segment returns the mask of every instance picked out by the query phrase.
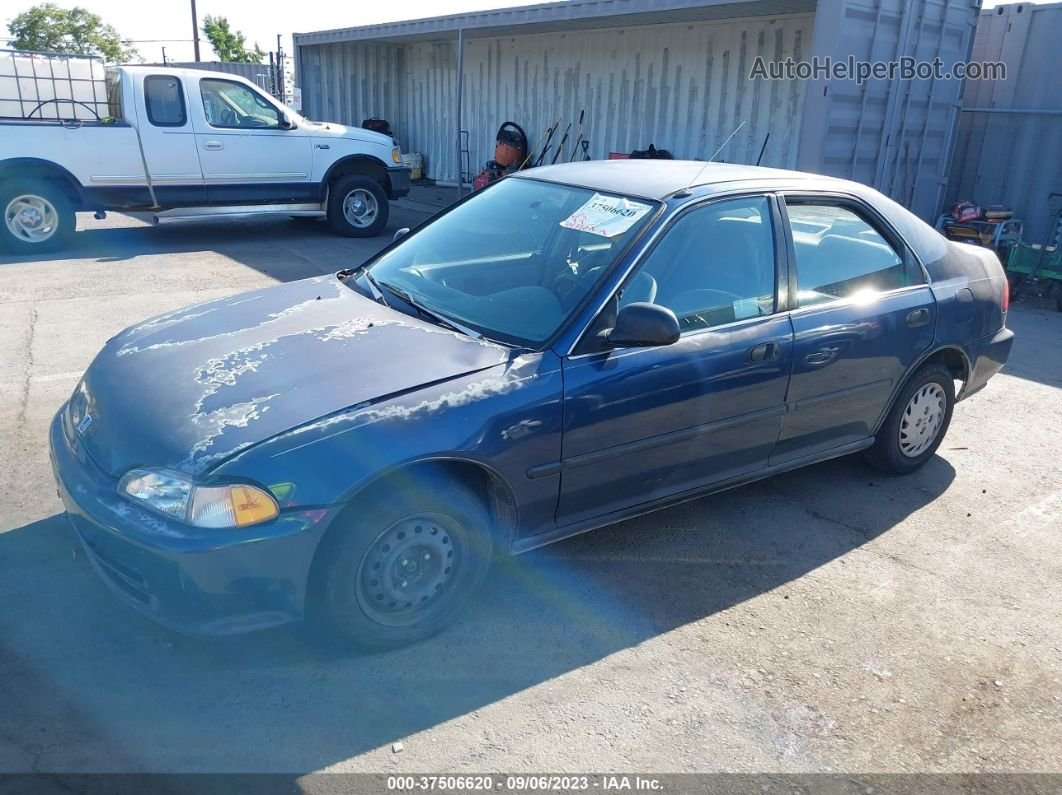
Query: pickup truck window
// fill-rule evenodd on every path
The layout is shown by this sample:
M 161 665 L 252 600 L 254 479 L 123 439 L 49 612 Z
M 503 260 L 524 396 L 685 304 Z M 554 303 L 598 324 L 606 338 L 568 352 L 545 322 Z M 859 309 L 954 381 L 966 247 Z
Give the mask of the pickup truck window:
M 112 119 L 118 120 L 123 119 L 123 113 L 121 100 L 122 96 L 121 71 L 111 68 L 106 71 L 106 90 L 108 111 L 108 116 Z
M 145 104 L 149 121 L 152 125 L 162 127 L 176 127 L 183 126 L 186 122 L 186 109 L 183 94 L 179 80 L 173 76 L 151 75 L 144 78 Z
M 247 128 L 280 129 L 280 114 L 278 109 L 249 87 L 237 82 L 210 78 L 200 79 L 200 88 L 206 120 L 211 126 L 221 128 Z

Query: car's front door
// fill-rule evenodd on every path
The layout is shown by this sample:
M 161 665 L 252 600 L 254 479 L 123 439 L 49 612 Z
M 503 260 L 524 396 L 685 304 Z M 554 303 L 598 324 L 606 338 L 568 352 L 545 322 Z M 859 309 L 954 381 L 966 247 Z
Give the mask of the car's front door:
M 200 158 L 209 198 L 212 203 L 307 202 L 319 196 L 318 187 L 311 183 L 312 145 L 308 130 L 302 127 L 285 128 L 281 110 L 260 92 L 240 82 L 219 78 L 205 77 L 199 79 L 200 102 L 193 115 Z
M 664 232 L 602 314 L 604 319 L 628 302 L 647 300 L 674 310 L 683 332 L 676 344 L 660 347 L 585 351 L 585 342 L 564 362 L 564 430 L 558 522 L 563 525 L 600 516 L 719 481 L 739 477 L 765 467 L 780 430 L 791 361 L 792 333 L 788 315 L 776 311 L 787 298 L 779 289 L 778 252 L 783 250 L 778 214 L 769 196 L 753 195 L 702 204 L 682 213 Z M 600 321 L 590 328 L 587 340 L 594 336 Z
M 848 445 L 859 445 L 871 436 L 900 380 L 933 340 L 936 311 L 933 296 L 916 261 L 903 243 L 867 206 L 852 199 L 799 196 L 786 196 L 787 224 L 795 269 L 791 299 L 794 334 L 793 368 L 788 397 L 789 408 L 770 464 L 784 463 Z

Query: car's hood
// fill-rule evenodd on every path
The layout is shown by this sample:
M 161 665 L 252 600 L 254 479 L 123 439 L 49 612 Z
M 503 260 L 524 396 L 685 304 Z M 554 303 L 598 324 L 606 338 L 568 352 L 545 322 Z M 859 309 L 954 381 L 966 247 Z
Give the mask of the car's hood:
M 389 150 L 395 145 L 393 139 L 389 136 L 360 127 L 348 126 L 331 122 L 325 123 L 310 123 L 311 134 L 315 137 L 330 138 L 341 138 L 360 141 L 385 147 Z
M 192 474 L 203 473 L 233 454 L 278 433 L 351 406 L 366 403 L 504 363 L 511 355 L 508 348 L 463 336 L 380 305 L 329 276 L 300 281 L 227 298 L 154 318 L 119 334 L 106 345 L 84 377 L 91 420 L 83 430 L 82 441 L 97 463 L 115 477 L 133 466 L 165 466 Z

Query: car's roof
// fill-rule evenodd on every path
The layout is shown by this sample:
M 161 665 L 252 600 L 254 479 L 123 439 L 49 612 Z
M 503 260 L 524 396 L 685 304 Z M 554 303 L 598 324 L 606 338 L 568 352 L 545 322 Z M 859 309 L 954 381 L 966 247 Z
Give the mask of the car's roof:
M 657 200 L 663 200 L 689 188 L 702 195 L 733 188 L 761 190 L 801 189 L 831 191 L 856 196 L 874 206 L 904 237 L 935 278 L 931 263 L 941 259 L 947 251 L 947 241 L 930 226 L 890 198 L 863 184 L 834 177 L 804 172 L 734 164 L 673 160 L 626 159 L 622 160 L 576 162 L 529 169 L 514 175 L 518 178 L 538 179 L 610 193 Z
M 122 65 L 118 67 L 131 74 L 170 75 L 180 77 L 186 80 L 205 77 L 219 77 L 255 85 L 252 82 L 240 75 L 217 71 L 186 68 L 139 65 Z
M 658 199 L 663 199 L 687 188 L 746 181 L 777 181 L 790 185 L 795 182 L 812 183 L 826 187 L 837 187 L 845 181 L 810 173 L 744 165 L 696 161 L 649 159 L 624 159 L 577 162 L 546 166 L 520 172 L 519 176 L 579 186 L 601 191 Z

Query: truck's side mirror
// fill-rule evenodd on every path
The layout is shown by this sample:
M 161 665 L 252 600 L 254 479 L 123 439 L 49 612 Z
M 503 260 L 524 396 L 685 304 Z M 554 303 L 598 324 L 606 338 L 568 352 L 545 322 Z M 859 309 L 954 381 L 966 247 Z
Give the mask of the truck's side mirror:
M 279 119 L 279 128 L 283 130 L 290 130 L 295 128 L 296 126 L 288 114 L 284 112 L 280 112 Z

